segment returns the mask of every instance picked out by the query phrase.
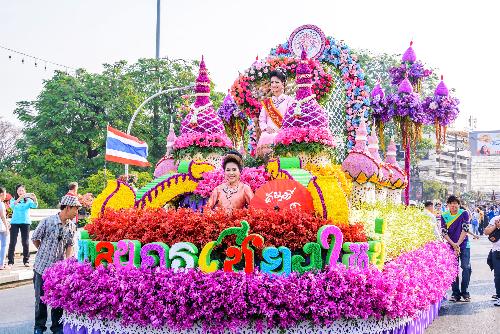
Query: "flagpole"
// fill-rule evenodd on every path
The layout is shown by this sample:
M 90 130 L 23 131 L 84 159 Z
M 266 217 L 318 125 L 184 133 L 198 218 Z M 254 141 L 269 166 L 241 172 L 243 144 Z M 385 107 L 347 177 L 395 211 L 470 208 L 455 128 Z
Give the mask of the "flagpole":
M 130 135 L 133 124 L 137 116 L 142 109 L 148 102 L 157 97 L 171 92 L 178 91 L 186 90 L 194 88 L 195 84 L 191 84 L 191 85 L 180 87 L 171 88 L 160 91 L 154 94 L 149 97 L 144 101 L 141 104 L 135 111 L 133 114 L 128 126 L 126 134 Z M 129 165 L 125 163 L 125 176 L 128 178 Z

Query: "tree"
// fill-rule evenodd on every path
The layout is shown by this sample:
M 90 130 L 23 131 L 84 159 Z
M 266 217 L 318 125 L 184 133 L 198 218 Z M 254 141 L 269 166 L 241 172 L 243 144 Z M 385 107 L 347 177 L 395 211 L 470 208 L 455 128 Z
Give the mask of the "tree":
M 101 193 L 104 189 L 106 185 L 108 180 L 113 180 L 117 177 L 109 170 L 102 169 L 97 172 L 91 175 L 87 178 L 81 182 L 79 193 L 92 193 L 95 197 Z
M 442 200 L 444 199 L 447 193 L 447 189 L 445 185 L 442 183 L 438 181 L 432 180 L 423 180 L 423 198 L 427 200 L 433 200 L 437 199 Z
M 39 177 L 48 184 L 56 184 L 60 193 L 64 192 L 68 182 L 82 180 L 94 174 L 104 166 L 106 127 L 107 123 L 121 130 L 126 129 L 133 113 L 145 99 L 162 89 L 189 85 L 194 83 L 197 69 L 196 63 L 182 60 L 156 59 L 141 59 L 137 62 L 129 65 L 124 61 L 104 65 L 103 73 L 90 73 L 82 69 L 78 70 L 74 76 L 60 71 L 44 83 L 43 90 L 35 101 L 23 101 L 18 103 L 15 113 L 24 126 L 23 137 L 16 143 L 19 153 L 15 170 L 27 177 Z M 161 158 L 165 152 L 164 145 L 170 122 L 176 120 L 175 115 L 178 107 L 182 104 L 181 95 L 187 92 L 177 92 L 172 94 L 161 96 L 145 106 L 145 111 L 137 116 L 131 133 L 148 143 L 150 148 L 148 160 L 153 164 Z M 123 165 L 108 164 L 109 171 L 116 176 L 123 173 Z M 221 93 L 214 93 L 214 97 L 220 98 Z M 143 169 L 131 168 L 131 170 L 145 171 Z
M 3 120 L 0 116 L 0 166 L 10 166 L 17 153 L 16 141 L 21 138 L 21 130 L 9 121 Z
M 56 207 L 60 200 L 60 196 L 57 191 L 57 187 L 52 184 L 47 184 L 38 177 L 32 177 L 28 178 L 10 171 L 5 171 L 0 174 L 0 185 L 6 188 L 7 192 L 14 196 L 16 185 L 23 184 L 28 192 L 33 192 L 37 197 L 39 203 L 39 207 L 42 208 Z

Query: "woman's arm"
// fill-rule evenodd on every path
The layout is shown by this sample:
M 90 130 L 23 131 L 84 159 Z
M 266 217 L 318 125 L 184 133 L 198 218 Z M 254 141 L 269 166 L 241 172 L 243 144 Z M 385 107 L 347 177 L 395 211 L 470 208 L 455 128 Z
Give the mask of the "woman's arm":
M 30 208 L 33 208 L 34 209 L 38 207 L 38 203 L 37 198 L 35 194 L 31 194 L 34 196 L 30 197 L 32 201 L 30 204 Z
M 261 132 L 264 132 L 267 128 L 267 113 L 264 107 L 262 107 L 259 116 L 259 127 Z
M 218 197 L 218 189 L 216 186 L 212 192 L 208 201 L 206 205 L 205 204 L 205 209 L 212 210 L 217 203 Z
M 9 224 L 5 216 L 4 211 L 4 203 L 0 203 L 0 218 L 3 224 L 4 224 L 7 231 L 9 230 Z
M 250 187 L 246 184 L 244 184 L 244 195 L 246 204 L 248 205 L 254 196 L 254 194 Z

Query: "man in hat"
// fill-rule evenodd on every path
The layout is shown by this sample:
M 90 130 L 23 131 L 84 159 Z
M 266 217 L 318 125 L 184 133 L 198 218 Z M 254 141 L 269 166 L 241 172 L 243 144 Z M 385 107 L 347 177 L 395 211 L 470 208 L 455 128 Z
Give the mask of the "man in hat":
M 76 196 L 66 195 L 61 198 L 60 207 L 61 211 L 57 214 L 46 218 L 41 221 L 32 236 L 32 241 L 38 250 L 34 264 L 34 277 L 33 279 L 35 291 L 35 319 L 34 334 L 41 334 L 46 330 L 47 310 L 47 305 L 39 298 L 44 295 L 43 288 L 43 281 L 42 276 L 47 268 L 55 263 L 71 256 L 73 249 L 73 234 L 75 230 L 73 221 L 81 205 Z M 51 318 L 52 322 L 51 329 L 52 333 L 63 334 L 63 326 L 59 322 L 64 311 L 58 307 L 51 310 Z

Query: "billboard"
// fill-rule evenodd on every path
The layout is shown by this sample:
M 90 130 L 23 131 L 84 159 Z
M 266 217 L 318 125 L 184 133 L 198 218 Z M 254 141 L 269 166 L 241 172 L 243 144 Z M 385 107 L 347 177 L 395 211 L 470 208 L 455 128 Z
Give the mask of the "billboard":
M 469 136 L 469 140 L 471 149 L 471 154 L 474 156 L 500 156 L 500 129 L 495 131 L 478 131 L 470 132 Z

